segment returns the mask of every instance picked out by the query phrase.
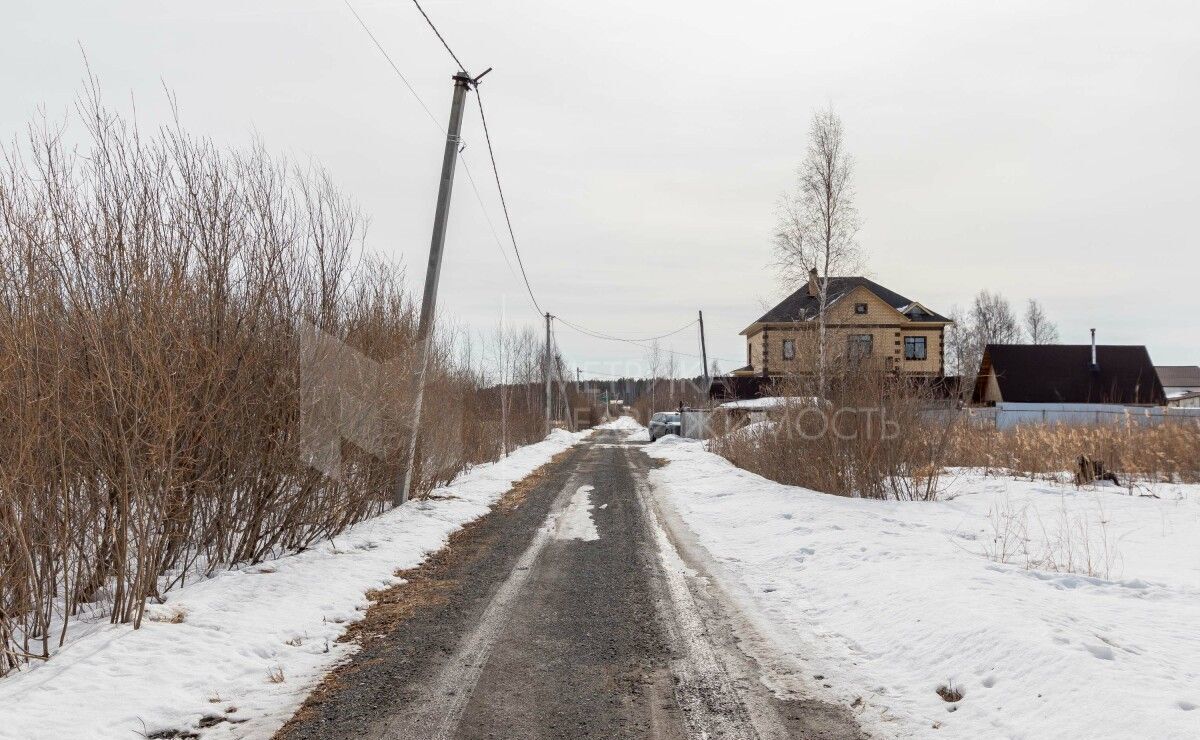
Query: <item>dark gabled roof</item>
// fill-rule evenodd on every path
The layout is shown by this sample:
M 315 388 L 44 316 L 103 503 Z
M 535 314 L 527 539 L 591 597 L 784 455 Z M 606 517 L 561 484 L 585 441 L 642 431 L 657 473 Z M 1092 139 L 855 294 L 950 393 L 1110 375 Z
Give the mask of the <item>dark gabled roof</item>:
M 713 378 L 709 390 L 710 399 L 723 401 L 752 399 L 767 395 L 772 381 L 770 379 L 759 376 L 725 376 Z
M 1200 387 L 1200 366 L 1155 366 L 1160 381 L 1163 386 L 1184 387 Z
M 1099 403 L 1157 405 L 1165 404 L 1165 394 L 1145 346 L 1100 345 L 1096 347 L 1098 369 L 1091 368 L 1091 345 L 1014 345 L 988 344 L 985 350 L 980 379 L 976 386 L 975 401 L 982 402 L 986 379 L 983 374 L 990 368 L 995 374 L 1003 401 L 1038 403 Z
M 860 286 L 867 289 L 896 310 L 908 314 L 913 321 L 938 322 L 950 322 L 948 318 L 926 310 L 914 301 L 890 290 L 864 277 L 828 277 L 828 303 L 832 304 L 838 299 Z M 807 282 L 803 287 L 793 293 L 757 320 L 755 323 L 777 323 L 812 320 L 818 316 L 819 302 L 818 297 L 809 295 Z

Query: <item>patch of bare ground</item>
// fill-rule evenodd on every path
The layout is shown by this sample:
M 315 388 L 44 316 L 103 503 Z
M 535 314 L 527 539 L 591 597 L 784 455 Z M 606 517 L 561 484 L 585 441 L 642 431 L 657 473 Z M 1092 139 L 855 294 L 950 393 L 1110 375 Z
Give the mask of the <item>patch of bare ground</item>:
M 557 464 L 573 450 L 569 449 L 562 452 L 518 482 L 496 503 L 487 515 L 467 524 L 451 535 L 445 547 L 429 556 L 422 564 L 414 568 L 395 571 L 395 575 L 405 581 L 389 588 L 372 590 L 366 594 L 371 603 L 363 619 L 351 624 L 339 639 L 339 643 L 355 642 L 361 646 L 395 632 L 418 611 L 445 604 L 451 591 L 458 585 L 457 580 L 448 576 L 487 550 L 487 544 L 494 535 L 481 535 L 485 519 L 500 515 L 511 516 Z M 317 708 L 340 689 L 346 676 L 376 660 L 356 663 L 346 663 L 334 669 L 309 695 L 302 706 L 274 736 L 278 740 L 285 738 L 293 727 L 309 722 Z
M 660 469 L 667 466 L 670 462 L 667 460 L 646 456 L 647 462 L 646 464 L 649 469 Z

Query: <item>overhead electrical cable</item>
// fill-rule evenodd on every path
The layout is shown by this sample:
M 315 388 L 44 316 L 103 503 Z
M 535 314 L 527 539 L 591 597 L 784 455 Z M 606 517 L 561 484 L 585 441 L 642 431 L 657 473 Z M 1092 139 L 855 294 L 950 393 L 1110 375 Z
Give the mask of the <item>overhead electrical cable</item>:
M 629 338 L 613 336 L 596 330 L 589 329 L 567 321 L 560 317 L 556 317 L 560 321 L 583 333 L 588 334 L 597 338 L 631 343 L 648 342 L 666 338 L 679 333 L 698 323 L 698 319 L 693 319 L 683 326 L 670 332 L 661 335 L 649 337 Z
M 405 76 L 361 17 L 348 0 L 344 0 L 347 7 L 394 71 L 420 105 L 434 125 L 444 135 L 446 130 L 438 121 Z
M 481 209 L 487 223 L 490 231 L 511 275 L 516 279 L 519 279 L 496 230 L 485 205 L 467 161 L 460 151 L 458 157 L 463 166 L 468 178 L 469 183 Z
M 500 176 L 477 77 L 473 85 L 490 162 L 513 252 L 516 257 L 521 279 L 533 307 L 539 316 L 545 315 L 532 289 L 516 237 Z M 348 9 L 439 132 L 444 134 L 445 130 L 361 16 L 348 0 L 343 0 Z M 644 343 L 667 338 L 698 324 L 698 320 L 693 320 L 673 331 L 653 337 L 635 338 L 618 337 L 575 324 L 556 315 L 552 317 L 578 332 L 597 339 L 627 343 L 648 350 L 653 349 Z M 458 156 L 463 165 L 470 184 L 498 247 L 510 271 L 513 272 L 512 265 L 494 227 L 467 161 L 459 150 Z M 418 0 L 412 0 L 415 6 L 439 41 L 462 72 L 468 71 Z M 668 349 L 668 353 L 695 358 L 702 356 Z M 712 357 L 725 362 L 737 362 L 726 358 Z
M 523 280 L 531 301 L 539 314 L 544 314 L 532 290 L 515 235 L 505 196 L 498 171 L 496 160 L 480 92 L 477 86 L 475 91 L 487 147 L 506 223 Z
M 445 134 L 444 130 L 423 100 L 360 15 L 348 0 L 343 0 L 346 6 L 354 16 L 360 26 L 370 39 L 440 133 Z M 459 156 L 477 200 L 504 260 L 513 276 L 517 277 L 507 253 L 499 238 L 467 161 L 460 151 Z M 415 4 L 457 63 L 457 59 L 419 4 Z M 539 316 L 543 313 L 533 296 L 522 264 L 521 268 L 522 278 Z M 513 247 L 519 262 L 520 258 L 514 238 Z M 510 238 L 512 235 L 512 227 L 509 221 Z M 495 161 L 492 155 L 492 165 L 494 170 Z M 501 198 L 503 206 L 503 194 L 501 190 Z M 505 215 L 508 222 L 508 215 L 506 210 Z
M 414 4 L 426 21 L 446 50 L 462 72 L 468 72 L 467 68 L 462 63 L 446 41 L 429 16 L 421 6 L 418 0 L 413 0 Z
M 568 322 L 564 321 L 561 317 L 555 316 L 554 318 L 561 323 L 578 332 L 595 338 L 613 341 L 618 341 L 636 346 L 648 351 L 652 351 L 653 347 L 635 340 L 622 339 L 604 336 L 582 329 Z M 676 355 L 689 357 L 697 359 L 703 359 L 701 355 L 664 348 L 659 348 L 661 351 Z M 725 362 L 737 363 L 739 361 L 713 355 L 709 354 L 709 359 L 715 359 Z

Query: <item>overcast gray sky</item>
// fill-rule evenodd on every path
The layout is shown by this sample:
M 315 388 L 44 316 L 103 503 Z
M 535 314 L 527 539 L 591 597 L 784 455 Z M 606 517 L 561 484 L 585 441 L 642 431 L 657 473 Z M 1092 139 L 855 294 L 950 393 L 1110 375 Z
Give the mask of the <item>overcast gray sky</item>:
M 711 353 L 727 369 L 744 359 L 744 342 L 737 334 L 782 290 L 769 268 L 774 205 L 804 154 L 807 125 L 814 109 L 831 103 L 843 118 L 852 152 L 870 277 L 943 313 L 967 304 L 980 288 L 999 291 L 1018 304 L 1036 296 L 1058 324 L 1063 341 L 1084 343 L 1093 325 L 1104 343 L 1147 344 L 1156 364 L 1200 364 L 1200 307 L 1196 215 L 1200 210 L 1200 4 L 1192 2 L 650 2 L 424 1 L 425 7 L 472 70 L 494 66 L 483 91 L 514 223 L 535 292 L 546 310 L 600 331 L 640 336 L 675 329 L 704 308 Z M 372 218 L 368 246 L 403 258 L 419 285 L 426 256 L 443 141 L 340 0 L 45 2 L 5 4 L 0 133 L 9 139 L 41 108 L 62 118 L 82 86 L 81 44 L 111 103 L 136 101 L 139 124 L 152 127 L 167 118 L 163 83 L 176 93 L 186 127 L 223 143 L 244 146 L 256 134 L 273 150 L 320 162 Z M 537 319 L 500 253 L 460 168 L 442 279 L 443 311 L 476 330 Z M 358 0 L 356 7 L 439 120 L 448 114 L 453 65 L 409 0 Z M 637 347 L 591 339 L 562 328 L 558 340 L 569 358 L 597 370 L 620 370 L 645 354 Z M 468 159 L 498 229 L 502 227 L 477 114 L 471 109 L 464 128 Z M 697 352 L 691 330 L 663 343 L 681 352 Z

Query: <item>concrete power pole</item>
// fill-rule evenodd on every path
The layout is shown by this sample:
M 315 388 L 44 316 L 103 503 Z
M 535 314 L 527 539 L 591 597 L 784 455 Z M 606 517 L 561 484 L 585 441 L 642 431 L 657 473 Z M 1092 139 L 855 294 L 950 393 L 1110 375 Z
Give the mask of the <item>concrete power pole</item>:
M 698 311 L 699 318 L 700 344 L 703 367 L 703 376 L 706 382 L 710 381 L 709 371 L 706 354 L 706 349 L 704 328 L 703 315 L 702 310 Z
M 414 374 L 412 394 L 413 401 L 411 426 L 405 470 L 393 495 L 393 504 L 398 507 L 409 499 L 415 465 L 425 382 L 446 230 L 458 150 L 465 95 L 469 88 L 475 81 L 463 70 L 453 76 L 454 86 L 450 120 L 448 126 L 431 243 L 416 341 L 416 370 Z
M 545 314 L 546 328 L 544 363 L 545 393 L 545 433 L 548 437 L 551 430 L 552 408 L 552 390 L 551 385 L 552 363 L 551 326 L 552 315 L 548 312 Z

